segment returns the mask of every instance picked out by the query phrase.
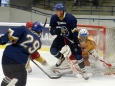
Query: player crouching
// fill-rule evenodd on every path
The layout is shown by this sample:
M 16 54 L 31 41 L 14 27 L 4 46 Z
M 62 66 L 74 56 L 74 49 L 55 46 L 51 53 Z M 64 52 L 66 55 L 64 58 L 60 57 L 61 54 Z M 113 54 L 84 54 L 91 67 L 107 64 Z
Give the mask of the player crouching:
M 86 29 L 82 29 L 79 31 L 79 41 L 80 41 L 80 44 L 82 49 L 82 56 L 83 56 L 84 62 L 85 63 L 85 66 L 90 66 L 92 62 L 94 64 L 96 62 L 97 59 L 95 57 L 92 57 L 92 55 L 94 55 L 94 56 L 98 56 L 98 51 L 96 50 L 96 44 L 94 40 L 91 36 L 90 37 L 88 31 Z M 90 59 L 92 59 L 92 61 L 89 61 Z M 90 56 L 90 59 L 89 59 L 89 56 Z M 93 54 L 91 55 L 91 54 Z M 93 60 L 94 60 L 94 61 Z M 93 62 L 92 61 L 93 61 Z
M 48 66 L 48 64 L 44 58 L 40 55 L 38 51 L 34 52 L 34 53 L 30 55 L 30 58 L 33 60 L 35 60 L 40 63 L 44 66 Z M 26 65 L 26 70 L 27 68 L 29 74 L 30 73 L 32 72 L 32 69 L 30 65 L 30 59 L 28 59 L 28 61 Z M 36 24 L 32 22 L 26 22 L 26 26 L 29 30 L 33 30 L 32 29 L 33 24 Z M 41 30 L 40 35 L 42 32 Z
M 82 50 L 82 54 L 84 61 L 84 65 L 85 63 L 86 69 L 90 72 L 96 72 L 91 68 L 97 68 L 98 66 L 98 69 L 102 67 L 103 66 L 102 62 L 99 61 L 96 57 L 100 58 L 99 57 L 98 52 L 96 45 L 97 46 L 92 36 L 89 36 L 89 31 L 88 33 L 87 29 L 81 29 L 79 32 L 79 39 Z M 70 58 L 72 60 L 76 60 L 73 58 L 75 57 L 71 55 Z M 101 65 L 98 65 L 99 64 Z

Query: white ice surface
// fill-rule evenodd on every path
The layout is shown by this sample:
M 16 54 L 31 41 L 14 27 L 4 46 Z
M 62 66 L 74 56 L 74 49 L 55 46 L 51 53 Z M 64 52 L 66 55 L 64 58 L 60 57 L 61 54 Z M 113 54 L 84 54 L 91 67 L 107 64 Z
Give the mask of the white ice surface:
M 62 78 L 58 79 L 50 79 L 37 67 L 31 62 L 32 72 L 33 73 L 29 74 L 28 73 L 27 84 L 26 86 L 115 86 L 115 76 L 111 76 L 97 77 L 92 77 L 87 81 L 85 81 L 85 80 L 81 78 L 82 79 L 79 79 L 75 77 L 65 77 L 63 76 Z M 41 56 L 43 56 L 49 63 L 50 64 L 52 65 L 55 64 L 56 60 L 57 61 L 52 55 L 51 56 L 49 52 L 40 52 Z M 4 77 L 1 66 L 0 67 L 0 80 L 1 82 L 3 77 Z M 3 50 L 1 48 L 0 52 L 0 56 L 2 59 L 2 54 Z

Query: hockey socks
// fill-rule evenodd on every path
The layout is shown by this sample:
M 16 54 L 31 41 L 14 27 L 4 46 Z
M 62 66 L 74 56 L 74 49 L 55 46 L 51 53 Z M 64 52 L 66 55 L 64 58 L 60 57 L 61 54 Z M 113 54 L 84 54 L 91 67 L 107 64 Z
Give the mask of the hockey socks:
M 1 86 L 13 86 L 17 83 L 18 79 L 15 78 L 11 79 L 7 77 L 3 78 L 3 82 L 2 80 Z

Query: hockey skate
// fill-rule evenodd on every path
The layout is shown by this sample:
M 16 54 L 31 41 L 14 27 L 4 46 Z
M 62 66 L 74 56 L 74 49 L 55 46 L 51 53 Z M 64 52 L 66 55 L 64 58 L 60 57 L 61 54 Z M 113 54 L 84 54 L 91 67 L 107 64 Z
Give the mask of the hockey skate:
M 56 67 L 60 66 L 65 59 L 66 58 L 62 55 L 58 60 L 56 64 Z
M 81 73 L 84 79 L 86 80 L 90 79 L 89 78 L 88 74 L 87 74 L 85 69 L 83 69 L 85 68 L 81 69 Z
M 49 71 L 47 72 L 50 72 L 51 75 L 64 76 L 68 75 L 69 74 L 73 74 L 73 73 L 66 61 L 65 59 L 61 65 L 57 67 L 56 65 L 53 65 L 48 68 Z

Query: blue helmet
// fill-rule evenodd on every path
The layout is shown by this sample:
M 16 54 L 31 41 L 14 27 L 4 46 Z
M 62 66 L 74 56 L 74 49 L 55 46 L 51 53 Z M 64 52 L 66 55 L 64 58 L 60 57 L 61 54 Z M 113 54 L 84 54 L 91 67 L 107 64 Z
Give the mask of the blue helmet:
M 65 6 L 63 4 L 59 3 L 60 4 L 57 4 L 54 6 L 54 10 L 63 11 L 65 11 Z
M 42 31 L 43 27 L 43 26 L 40 22 L 36 21 L 38 22 L 33 23 L 32 28 L 32 30 L 37 31 L 35 32 L 39 32 Z

